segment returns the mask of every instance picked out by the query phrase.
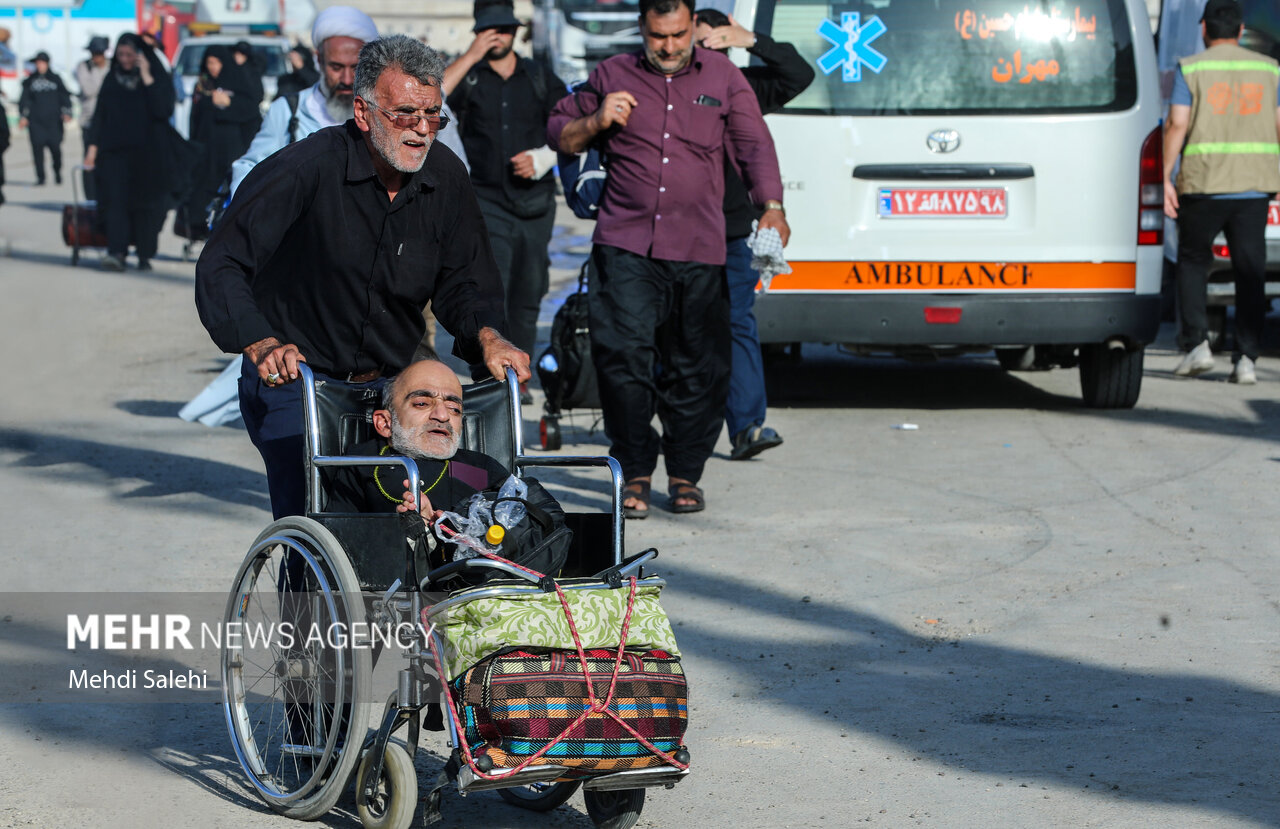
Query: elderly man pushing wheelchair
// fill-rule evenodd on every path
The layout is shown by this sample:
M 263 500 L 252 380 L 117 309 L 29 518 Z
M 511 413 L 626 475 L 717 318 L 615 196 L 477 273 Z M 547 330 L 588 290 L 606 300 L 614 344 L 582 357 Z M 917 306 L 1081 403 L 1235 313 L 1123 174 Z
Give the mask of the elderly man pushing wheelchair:
M 443 326 L 455 336 L 455 354 L 501 379 L 509 366 L 522 381 L 530 377 L 529 356 L 505 340 L 502 287 L 475 196 L 462 161 L 434 138 L 448 125 L 439 91 L 445 63 L 437 52 L 406 36 L 394 36 L 368 42 L 361 51 L 355 75 L 354 118 L 342 125 L 321 129 L 264 160 L 245 178 L 196 266 L 196 299 L 200 317 L 215 343 L 226 352 L 244 354 L 239 405 L 251 438 L 265 461 L 274 517 L 305 513 L 304 437 L 297 363 L 306 361 L 318 377 L 377 387 L 408 364 L 425 330 L 421 310 L 430 300 Z

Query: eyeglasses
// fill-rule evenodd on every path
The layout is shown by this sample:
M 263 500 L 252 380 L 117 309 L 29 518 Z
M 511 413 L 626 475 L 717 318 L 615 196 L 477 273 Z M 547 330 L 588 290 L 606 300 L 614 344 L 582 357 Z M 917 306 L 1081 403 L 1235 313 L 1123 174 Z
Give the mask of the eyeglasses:
M 361 98 L 371 107 L 385 114 L 394 125 L 401 129 L 415 129 L 421 121 L 425 120 L 432 131 L 437 132 L 444 129 L 450 122 L 449 117 L 441 113 L 399 112 L 385 109 L 372 102 Z

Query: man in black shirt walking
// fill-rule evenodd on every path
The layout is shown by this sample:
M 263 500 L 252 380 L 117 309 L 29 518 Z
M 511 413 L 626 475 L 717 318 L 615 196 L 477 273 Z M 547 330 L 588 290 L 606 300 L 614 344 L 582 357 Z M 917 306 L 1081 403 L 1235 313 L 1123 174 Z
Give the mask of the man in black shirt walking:
M 554 227 L 555 182 L 551 172 L 557 155 L 546 146 L 546 123 L 554 104 L 568 93 L 564 83 L 540 63 L 518 57 L 512 49 L 519 23 L 509 0 L 477 0 L 475 7 L 475 38 L 469 49 L 445 70 L 444 85 L 449 105 L 458 118 L 462 138 L 471 166 L 471 175 L 506 294 L 506 314 L 513 344 L 531 354 L 534 350 L 539 306 L 549 287 L 547 247 Z
M 264 458 L 276 518 L 304 510 L 305 477 L 298 361 L 305 361 L 322 376 L 372 385 L 408 364 L 424 330 L 421 308 L 430 300 L 442 324 L 456 337 L 455 353 L 469 363 L 485 365 L 496 378 L 511 366 L 522 381 L 529 376 L 529 357 L 503 338 L 503 293 L 477 203 L 463 165 L 452 152 L 428 152 L 439 130 L 445 127 L 440 86 L 445 65 L 439 54 L 409 37 L 395 36 L 368 42 L 361 51 L 355 79 L 355 118 L 343 125 L 323 129 L 264 160 L 246 177 L 196 266 L 196 299 L 201 318 L 219 348 L 244 355 L 239 402 L 249 434 Z

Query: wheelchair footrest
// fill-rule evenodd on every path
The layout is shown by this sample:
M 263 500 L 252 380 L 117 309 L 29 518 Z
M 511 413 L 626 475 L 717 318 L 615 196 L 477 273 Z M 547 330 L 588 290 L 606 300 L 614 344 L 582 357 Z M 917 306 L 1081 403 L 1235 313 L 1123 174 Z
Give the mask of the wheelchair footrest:
M 679 769 L 673 766 L 667 765 L 662 767 L 631 770 L 585 778 L 582 784 L 584 790 L 610 791 L 662 786 L 670 787 L 684 779 L 689 773 L 689 769 Z
M 458 776 L 458 788 L 461 793 L 509 788 L 540 782 L 550 782 L 567 774 L 572 770 L 558 765 L 545 765 L 529 766 L 517 773 L 502 769 L 495 769 L 489 774 L 500 775 L 499 779 L 493 780 L 477 777 L 469 767 L 464 765 L 460 770 Z

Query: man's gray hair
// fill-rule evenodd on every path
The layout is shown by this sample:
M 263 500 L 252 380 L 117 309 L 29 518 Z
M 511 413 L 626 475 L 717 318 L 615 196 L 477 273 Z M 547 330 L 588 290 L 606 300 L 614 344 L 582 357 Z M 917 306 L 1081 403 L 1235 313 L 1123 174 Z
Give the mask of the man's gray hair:
M 381 388 L 380 403 L 380 408 L 390 411 L 394 414 L 395 395 L 400 375 L 398 374 L 388 379 Z
M 416 79 L 419 83 L 440 88 L 446 63 L 443 56 L 437 51 L 406 35 L 392 35 L 367 42 L 361 50 L 355 74 L 354 93 L 366 101 L 375 102 L 374 91 L 378 80 L 384 71 L 394 68 Z

